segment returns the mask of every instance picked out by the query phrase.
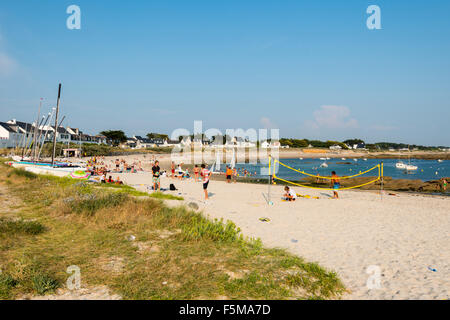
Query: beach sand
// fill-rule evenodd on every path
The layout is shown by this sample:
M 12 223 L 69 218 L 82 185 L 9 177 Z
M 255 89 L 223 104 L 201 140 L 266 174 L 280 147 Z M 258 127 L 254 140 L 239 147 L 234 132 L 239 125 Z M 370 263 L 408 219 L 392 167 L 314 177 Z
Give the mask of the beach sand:
M 211 181 L 209 186 L 210 200 L 205 204 L 203 198 L 202 183 L 190 180 L 184 181 L 161 177 L 161 187 L 168 188 L 170 183 L 174 183 L 178 190 L 165 192 L 183 196 L 185 201 L 166 201 L 170 206 L 193 202 L 198 204 L 201 210 L 209 217 L 233 221 L 242 231 L 245 236 L 260 238 L 266 246 L 284 248 L 312 262 L 317 262 L 328 269 L 336 271 L 350 291 L 341 298 L 346 299 L 450 299 L 450 198 L 399 193 L 395 196 L 385 194 L 382 199 L 379 192 L 371 191 L 340 191 L 341 200 L 333 200 L 329 191 L 294 188 L 297 193 L 320 197 L 320 199 L 300 199 L 294 202 L 285 202 L 281 200 L 282 186 L 271 186 L 271 198 L 275 205 L 269 206 L 266 201 L 269 186 L 243 183 L 229 184 L 222 181 Z M 151 173 L 136 173 L 134 174 L 119 174 L 122 180 L 139 190 L 146 191 L 151 182 Z M 365 273 L 370 266 L 379 266 L 381 288 L 369 289 L 366 284 L 371 274 Z M 260 222 L 261 217 L 268 217 L 271 222 Z

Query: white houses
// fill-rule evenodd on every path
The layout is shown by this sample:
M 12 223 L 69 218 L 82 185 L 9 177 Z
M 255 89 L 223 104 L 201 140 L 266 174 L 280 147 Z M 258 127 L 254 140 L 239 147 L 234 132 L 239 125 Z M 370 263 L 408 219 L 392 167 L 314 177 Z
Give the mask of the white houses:
M 154 138 L 150 139 L 139 136 L 133 136 L 132 138 L 128 138 L 126 142 L 121 146 L 124 147 L 128 147 L 134 149 L 141 149 L 159 147 L 169 147 L 178 145 L 180 143 L 177 141 L 169 140 L 161 138 Z
M 21 138 L 22 138 L 23 134 L 17 132 L 6 123 L 2 122 L 0 122 L 0 148 L 13 148 L 18 145 Z
M 32 144 L 36 130 L 36 123 L 31 123 L 21 122 L 14 119 L 4 122 L 0 122 L 0 148 L 10 148 L 30 146 Z M 37 131 L 38 143 L 47 142 L 52 142 L 56 131 L 56 137 L 56 141 L 60 143 L 69 143 L 82 144 L 86 143 L 101 144 L 108 144 L 107 137 L 100 135 L 93 136 L 85 134 L 78 129 L 71 128 L 69 127 L 65 128 L 61 126 L 56 130 L 54 126 L 45 125 L 47 126 L 40 126 Z
M 280 148 L 281 145 L 279 141 L 273 141 L 270 143 L 267 141 L 263 141 L 260 145 L 260 146 L 262 149 L 273 148 Z

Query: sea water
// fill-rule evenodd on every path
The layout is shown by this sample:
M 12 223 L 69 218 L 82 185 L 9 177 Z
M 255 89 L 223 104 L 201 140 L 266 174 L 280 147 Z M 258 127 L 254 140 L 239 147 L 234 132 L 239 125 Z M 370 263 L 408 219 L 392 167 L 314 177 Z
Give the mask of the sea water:
M 434 160 L 411 159 L 410 164 L 419 167 L 414 171 L 407 171 L 403 169 L 397 169 L 395 165 L 400 160 L 394 159 L 368 159 L 365 162 L 361 157 L 355 162 L 351 157 L 344 160 L 340 158 L 332 158 L 329 160 L 311 159 L 305 158 L 302 160 L 298 159 L 280 159 L 280 161 L 288 166 L 314 175 L 327 176 L 331 176 L 331 171 L 335 171 L 340 176 L 345 176 L 354 175 L 367 170 L 383 162 L 384 166 L 384 176 L 396 179 L 409 179 L 427 181 L 434 180 L 438 180 L 444 177 L 450 177 L 450 160 L 445 160 L 441 162 Z M 305 178 L 305 175 L 298 173 L 283 166 L 279 165 L 277 176 L 284 179 L 293 181 Z M 267 178 L 267 176 L 261 175 L 261 168 L 268 166 L 261 164 L 237 164 L 236 169 L 246 169 L 252 174 L 251 178 Z M 378 168 L 362 176 L 365 177 L 371 176 L 375 177 L 378 176 Z M 319 166 L 325 162 L 328 166 L 327 169 Z M 409 160 L 401 160 L 404 164 L 409 164 Z

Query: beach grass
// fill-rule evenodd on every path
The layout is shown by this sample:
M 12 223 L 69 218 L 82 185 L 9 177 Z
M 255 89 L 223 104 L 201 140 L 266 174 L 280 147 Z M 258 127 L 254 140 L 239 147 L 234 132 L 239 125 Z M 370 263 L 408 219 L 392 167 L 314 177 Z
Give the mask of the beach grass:
M 247 239 L 232 222 L 206 219 L 203 214 L 181 206 L 169 209 L 159 197 L 134 197 L 131 187 L 117 188 L 94 186 L 74 180 L 47 176 L 32 176 L 17 174 L 17 169 L 0 165 L 0 189 L 2 196 L 19 203 L 14 209 L 4 207 L 0 213 L 1 220 L 0 227 L 10 231 L 0 233 L 0 299 L 9 299 L 53 293 L 59 288 L 66 290 L 65 283 L 70 274 L 66 273 L 67 267 L 75 265 L 80 268 L 83 288 L 106 286 L 124 299 L 337 299 L 345 289 L 336 274 L 314 263 L 310 263 L 281 249 L 269 249 L 264 247 L 259 239 Z

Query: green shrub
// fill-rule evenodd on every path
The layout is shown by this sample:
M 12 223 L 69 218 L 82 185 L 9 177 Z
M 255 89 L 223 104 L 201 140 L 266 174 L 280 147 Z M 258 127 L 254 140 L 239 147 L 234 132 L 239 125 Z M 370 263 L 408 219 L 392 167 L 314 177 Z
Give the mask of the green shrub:
M 176 200 L 184 200 L 184 198 L 183 197 L 175 196 L 171 194 L 165 194 L 161 192 L 156 192 L 149 194 L 150 197 L 159 199 Z
M 21 234 L 36 235 L 41 233 L 45 231 L 45 227 L 40 223 L 35 221 L 15 220 L 17 221 L 0 218 L 0 234 Z
M 18 283 L 13 277 L 7 274 L 1 274 L 0 272 L 0 299 L 6 299 L 10 298 L 11 292 L 11 291 Z
M 222 219 L 220 221 L 216 219 L 213 222 L 207 219 L 196 213 L 187 224 L 183 228 L 184 236 L 186 240 L 194 240 L 207 239 L 215 241 L 224 242 L 238 242 L 243 240 L 243 237 L 240 233 L 241 231 L 233 222 L 229 221 L 225 224 Z
M 10 176 L 14 175 L 21 177 L 24 177 L 28 179 L 37 179 L 38 177 L 38 175 L 34 173 L 20 169 L 16 168 L 12 168 L 12 169 L 7 175 L 8 177 L 12 177 Z
M 50 276 L 46 274 L 37 274 L 33 276 L 31 280 L 33 289 L 39 294 L 43 295 L 44 294 L 50 292 L 52 292 L 57 289 L 60 285 L 59 281 Z
M 123 203 L 130 197 L 125 193 L 108 193 L 104 194 L 98 193 L 100 194 L 86 194 L 83 196 L 72 199 L 68 199 L 69 204 L 73 212 L 78 213 L 84 213 L 90 215 L 92 215 L 99 210 L 105 208 L 110 208 L 118 206 Z

